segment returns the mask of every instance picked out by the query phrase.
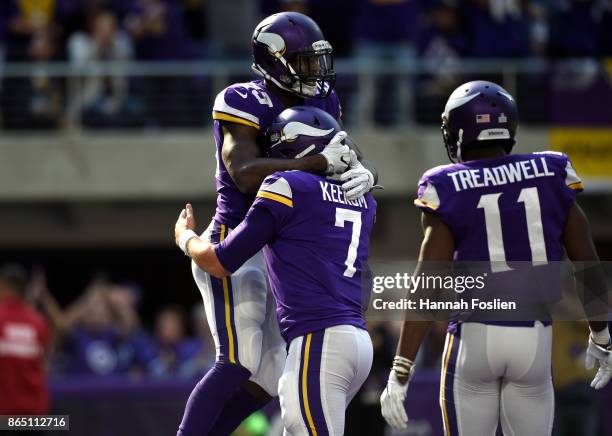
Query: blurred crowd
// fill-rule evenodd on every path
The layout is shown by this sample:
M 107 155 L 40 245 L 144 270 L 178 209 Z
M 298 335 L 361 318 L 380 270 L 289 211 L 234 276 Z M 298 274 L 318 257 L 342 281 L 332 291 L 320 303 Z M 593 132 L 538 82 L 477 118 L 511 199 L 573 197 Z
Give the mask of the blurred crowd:
M 150 377 L 168 377 L 193 378 L 204 374 L 214 362 L 215 351 L 202 304 L 197 305 L 190 311 L 180 305 L 171 305 L 159 308 L 151 326 L 144 326 L 139 311 L 141 291 L 137 285 L 117 283 L 98 277 L 93 280 L 76 300 L 62 307 L 47 286 L 43 269 L 35 269 L 25 285 L 24 298 L 32 308 L 41 314 L 51 333 L 48 348 L 48 370 L 53 377 L 76 376 L 126 376 L 131 378 Z M 18 272 L 20 266 L 13 266 Z
M 0 89 L 1 124 L 8 129 L 54 128 L 81 121 L 88 127 L 176 126 L 204 126 L 208 118 L 202 116 L 202 102 L 212 101 L 215 85 L 202 78 L 166 80 L 156 77 L 139 78 L 125 73 L 120 61 L 168 61 L 222 59 L 246 59 L 250 54 L 250 36 L 256 23 L 265 15 L 282 10 L 291 10 L 309 14 L 319 23 L 339 58 L 350 58 L 360 62 L 379 63 L 388 67 L 407 62 L 422 61 L 436 71 L 435 80 L 420 80 L 419 89 L 426 94 L 455 85 L 454 67 L 463 58 L 539 58 L 554 59 L 583 58 L 596 59 L 612 56 L 612 0 L 333 0 L 231 0 L 220 2 L 197 0 L 7 0 L 0 3 L 0 62 L 29 62 L 31 66 L 27 77 L 5 76 Z M 119 61 L 117 65 L 103 74 L 91 74 L 77 83 L 69 83 L 48 68 L 51 61 L 66 61 L 76 67 L 91 66 L 97 61 Z M 383 112 L 406 112 L 403 103 L 411 98 L 410 89 L 391 80 L 377 85 L 376 94 Z M 346 103 L 355 108 L 356 93 L 346 92 Z M 387 124 L 397 120 L 383 119 L 376 122 Z M 357 118 L 348 110 L 346 118 Z M 245 70 L 243 80 L 251 73 Z
M 0 387 L 3 393 L 0 397 L 0 412 L 46 414 L 51 410 L 46 379 L 49 375 L 56 383 L 65 380 L 145 380 L 198 380 L 215 362 L 215 349 L 202 304 L 198 303 L 190 311 L 184 306 L 174 305 L 159 307 L 151 325 L 144 324 L 140 316 L 141 289 L 133 284 L 115 283 L 101 277 L 95 277 L 77 299 L 61 306 L 56 300 L 57 290 L 53 291 L 47 288 L 44 270 L 36 268 L 29 272 L 17 264 L 0 265 Z M 553 369 L 557 401 L 557 435 L 600 435 L 601 416 L 600 399 L 588 385 L 593 373 L 584 369 L 585 339 L 588 331 L 586 323 L 557 322 L 554 326 Z M 385 425 L 380 412 L 379 398 L 389 373 L 389 366 L 395 352 L 400 323 L 370 322 L 368 326 L 374 349 L 373 365 L 368 379 L 352 403 L 347 420 L 347 434 L 380 434 Z M 418 379 L 437 384 L 446 334 L 446 322 L 438 322 L 433 324 L 417 357 Z M 244 425 L 267 429 L 267 419 L 261 413 Z M 266 430 L 246 431 L 242 434 L 266 434 Z
M 250 54 L 249 39 L 253 27 L 263 16 L 282 10 L 293 10 L 311 15 L 320 25 L 340 57 L 359 56 L 383 49 L 382 56 L 401 57 L 414 51 L 417 56 L 427 57 L 435 54 L 452 53 L 464 57 L 520 57 L 544 55 L 554 57 L 603 57 L 612 55 L 612 3 L 608 0 L 333 0 L 231 0 L 223 2 L 196 0 L 8 0 L 1 2 L 0 41 L 7 61 L 72 60 L 76 62 L 99 59 L 173 60 L 241 56 Z
M 95 276 L 75 300 L 62 305 L 57 300 L 58 293 L 48 288 L 44 270 L 38 267 L 29 272 L 19 264 L 0 265 L 0 289 L 3 282 L 13 289 L 15 297 L 39 316 L 45 327 L 45 357 L 48 371 L 53 377 L 76 376 L 126 376 L 130 378 L 153 377 L 193 378 L 204 374 L 215 362 L 215 349 L 203 305 L 199 302 L 190 309 L 181 305 L 167 305 L 158 308 L 150 325 L 142 321 L 140 306 L 143 291 L 134 283 L 117 283 L 100 276 Z M 388 371 L 387 364 L 393 358 L 395 344 L 399 331 L 399 324 L 371 322 L 369 326 L 376 355 L 375 364 L 381 364 L 381 371 L 373 370 L 377 377 L 383 377 L 374 384 L 377 390 L 383 385 Z M 432 329 L 428 340 L 419 356 L 419 366 L 425 368 L 439 368 L 447 324 L 439 323 Z M 0 297 L 0 307 L 8 302 Z

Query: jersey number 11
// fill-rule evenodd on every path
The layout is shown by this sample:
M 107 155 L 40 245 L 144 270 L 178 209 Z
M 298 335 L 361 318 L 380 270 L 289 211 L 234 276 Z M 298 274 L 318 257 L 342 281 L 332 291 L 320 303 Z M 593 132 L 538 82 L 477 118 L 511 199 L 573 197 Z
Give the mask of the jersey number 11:
M 492 194 L 486 194 L 481 196 L 477 207 L 484 209 L 485 222 L 486 228 L 489 257 L 492 272 L 500 272 L 507 271 L 511 269 L 506 262 L 506 256 L 504 247 L 499 203 L 499 199 L 502 193 L 496 193 Z M 542 224 L 540 203 L 537 187 L 522 188 L 518 197 L 517 202 L 524 203 L 525 208 L 529 243 L 531 252 L 533 265 L 541 265 L 547 263 L 547 256 Z

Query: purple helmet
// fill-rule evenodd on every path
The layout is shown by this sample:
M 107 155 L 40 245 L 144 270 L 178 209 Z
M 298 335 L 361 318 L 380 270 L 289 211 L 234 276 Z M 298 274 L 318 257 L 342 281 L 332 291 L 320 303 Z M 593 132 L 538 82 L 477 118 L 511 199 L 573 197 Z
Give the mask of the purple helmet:
M 509 154 L 515 142 L 515 136 L 518 125 L 518 113 L 516 103 L 512 96 L 502 87 L 494 83 L 486 81 L 472 81 L 461 85 L 453 91 L 446 104 L 442 117 L 442 132 L 445 146 L 449 157 L 452 162 L 463 161 L 462 154 L 466 148 L 480 147 L 488 145 L 487 141 L 495 140 L 496 145 L 500 139 Z
M 333 69 L 332 45 L 325 40 L 322 32 L 319 27 L 312 19 L 305 15 L 293 12 L 283 12 L 269 16 L 257 25 L 252 37 L 253 63 L 253 70 L 280 88 L 305 98 L 326 98 L 333 89 L 336 75 Z
M 284 110 L 271 124 L 265 133 L 268 154 L 271 158 L 294 159 L 320 153 L 336 134 L 342 130 L 339 124 L 330 114 L 319 108 L 307 106 L 297 106 Z

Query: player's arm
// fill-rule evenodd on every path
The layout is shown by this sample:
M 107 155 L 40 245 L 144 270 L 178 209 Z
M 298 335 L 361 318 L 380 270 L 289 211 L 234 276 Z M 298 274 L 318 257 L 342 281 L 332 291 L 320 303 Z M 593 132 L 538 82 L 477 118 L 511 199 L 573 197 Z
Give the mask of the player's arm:
M 586 266 L 581 273 L 581 277 L 584 281 L 585 293 L 583 301 L 587 315 L 592 314 L 605 315 L 609 307 L 607 299 L 607 286 L 605 274 L 600 264 L 600 260 L 593 241 L 588 220 L 584 212 L 575 201 L 569 211 L 563 235 L 564 245 L 569 259 L 574 262 L 585 262 Z M 607 331 L 607 321 L 588 320 L 592 332 Z
M 421 273 L 430 274 L 438 273 L 427 266 L 429 262 L 448 262 L 452 261 L 454 252 L 454 240 L 451 232 L 447 225 L 439 218 L 434 215 L 423 212 L 421 220 L 424 237 L 421 246 L 417 266 L 413 275 L 418 277 Z M 424 337 L 433 321 L 405 321 L 402 327 L 396 355 L 414 361 L 416 355 Z M 400 377 L 400 380 L 406 381 L 406 377 Z
M 585 290 L 582 300 L 587 317 L 598 315 L 608 315 L 609 305 L 606 278 L 593 242 L 587 217 L 579 206 L 574 202 L 569 212 L 563 236 L 565 248 L 568 256 L 573 262 L 584 262 L 588 263 L 581 274 Z M 607 322 L 589 319 L 590 332 L 585 361 L 585 369 L 593 369 L 597 361 L 599 368 L 590 386 L 596 389 L 600 389 L 606 386 L 612 377 L 612 350 Z
M 408 387 L 408 383 L 415 369 L 414 362 L 419 348 L 430 326 L 433 321 L 404 321 L 401 330 L 398 346 L 387 385 L 381 397 L 381 403 L 382 413 L 388 424 L 397 429 L 403 429 L 407 427 L 408 418 L 405 410 L 404 403 Z M 437 273 L 429 268 L 428 262 L 445 262 L 453 260 L 454 242 L 451 231 L 437 216 L 423 212 L 421 218 L 424 235 L 420 250 L 417 266 L 414 273 L 415 276 L 424 273 Z
M 229 173 L 239 190 L 244 193 L 255 193 L 265 178 L 277 171 L 298 170 L 322 174 L 334 167 L 342 165 L 346 168 L 346 163 L 338 163 L 344 154 L 340 149 L 338 154 L 318 154 L 298 159 L 274 159 L 261 157 L 261 152 L 256 140 L 258 130 L 253 127 L 241 124 L 229 122 L 223 122 L 222 129 L 224 137 L 222 152 L 222 159 Z
M 264 247 L 274 234 L 275 224 L 272 215 L 264 209 L 251 209 L 242 223 L 219 244 L 213 244 L 199 238 L 195 233 L 195 219 L 192 206 L 188 203 L 180 214 L 175 227 L 175 240 L 177 245 L 202 269 L 214 277 L 221 278 L 228 276 Z

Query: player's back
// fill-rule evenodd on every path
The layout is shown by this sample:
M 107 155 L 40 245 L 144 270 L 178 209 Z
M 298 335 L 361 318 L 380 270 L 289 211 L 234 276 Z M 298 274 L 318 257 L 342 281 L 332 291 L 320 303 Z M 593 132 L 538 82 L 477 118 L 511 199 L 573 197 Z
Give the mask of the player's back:
M 376 203 L 371 193 L 352 202 L 345 199 L 340 182 L 300 171 L 278 172 L 267 178 L 258 194 L 253 207 L 264 207 L 272 212 L 278 224 L 275 238 L 264 250 L 271 285 L 277 301 L 277 311 L 282 333 L 287 341 L 307 333 L 335 325 L 350 324 L 365 328 L 363 317 L 369 298 L 369 271 L 367 265 L 370 236 L 375 219 Z
M 418 196 L 414 203 L 426 212 L 435 214 L 451 229 L 455 243 L 455 259 L 466 261 L 492 261 L 493 270 L 502 271 L 508 268 L 506 262 L 515 261 L 530 261 L 537 264 L 561 260 L 563 253 L 562 238 L 567 215 L 576 195 L 583 187 L 566 155 L 543 151 L 542 153 L 511 155 L 495 158 L 476 160 L 433 168 L 424 174 L 420 181 Z

